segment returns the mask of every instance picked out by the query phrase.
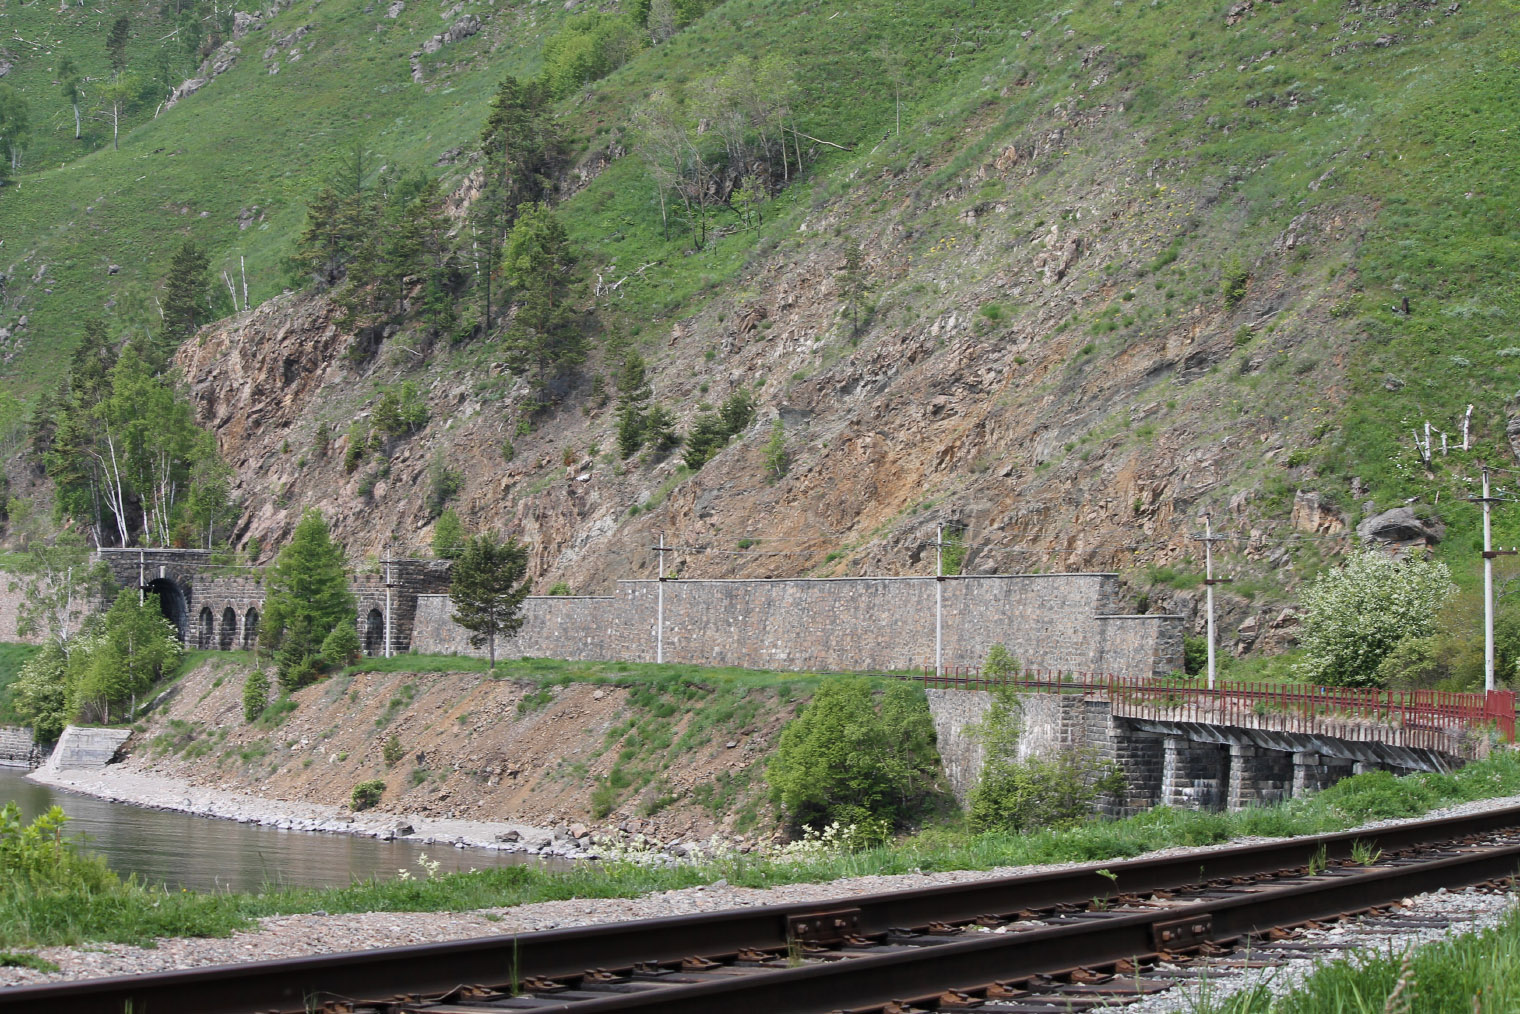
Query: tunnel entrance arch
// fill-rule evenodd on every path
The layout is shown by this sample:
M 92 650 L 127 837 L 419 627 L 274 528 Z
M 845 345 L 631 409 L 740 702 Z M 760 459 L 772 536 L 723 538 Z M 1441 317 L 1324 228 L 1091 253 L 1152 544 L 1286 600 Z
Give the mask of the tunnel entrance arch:
M 175 581 L 165 578 L 158 578 L 150 581 L 145 588 L 146 592 L 157 595 L 162 615 L 173 624 L 178 638 L 181 642 L 187 641 L 188 605 L 184 592 Z
M 366 655 L 373 656 L 383 655 L 384 639 L 384 617 L 378 608 L 370 608 L 366 618 L 364 638 L 364 651 Z

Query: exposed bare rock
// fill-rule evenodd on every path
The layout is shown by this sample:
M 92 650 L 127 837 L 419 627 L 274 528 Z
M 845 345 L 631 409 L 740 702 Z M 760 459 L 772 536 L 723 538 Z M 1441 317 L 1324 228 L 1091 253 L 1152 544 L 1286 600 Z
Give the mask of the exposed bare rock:
M 1296 491 L 1290 522 L 1294 530 L 1322 534 L 1339 534 L 1346 531 L 1346 520 L 1339 512 L 1331 506 L 1322 502 L 1321 495 L 1316 491 Z
M 1404 506 L 1389 510 L 1363 520 L 1357 527 L 1357 534 L 1365 542 L 1374 542 L 1398 548 L 1438 543 L 1444 535 L 1444 526 L 1438 521 L 1421 519 L 1411 507 Z

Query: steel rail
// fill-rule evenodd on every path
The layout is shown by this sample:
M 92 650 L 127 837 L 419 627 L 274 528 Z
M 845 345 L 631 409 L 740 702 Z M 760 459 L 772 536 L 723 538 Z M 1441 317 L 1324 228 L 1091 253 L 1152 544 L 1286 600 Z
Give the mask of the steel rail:
M 1361 911 L 1433 889 L 1514 876 L 1520 865 L 1520 844 L 1417 864 L 1320 879 L 1316 882 L 1232 898 L 1005 935 L 988 934 L 933 946 L 786 969 L 758 972 L 749 976 L 562 1004 L 536 1002 L 535 1014 L 608 1014 L 641 1011 L 663 1014 L 708 1014 L 719 1010 L 736 1014 L 817 1014 L 837 1009 L 937 998 L 951 988 L 963 990 L 1080 965 L 1104 964 L 1155 954 L 1165 949 L 1161 929 L 1182 927 L 1188 944 L 1236 939 L 1251 933 Z
M 614 968 L 675 960 L 694 955 L 732 955 L 743 949 L 786 948 L 791 940 L 816 934 L 819 917 L 847 907 L 848 932 L 859 935 L 881 934 L 894 927 L 971 921 L 982 915 L 998 915 L 1174 889 L 1204 882 L 1306 867 L 1313 861 L 1350 858 L 1354 845 L 1389 853 L 1520 826 L 1520 806 L 1475 814 L 1153 859 L 1126 860 L 1047 872 L 841 899 L 837 902 L 806 902 L 366 951 L 0 989 L 0 1011 L 78 1014 L 126 1010 L 221 1014 L 259 1010 L 305 1010 L 310 999 L 442 993 L 462 984 L 577 975 L 591 968 Z

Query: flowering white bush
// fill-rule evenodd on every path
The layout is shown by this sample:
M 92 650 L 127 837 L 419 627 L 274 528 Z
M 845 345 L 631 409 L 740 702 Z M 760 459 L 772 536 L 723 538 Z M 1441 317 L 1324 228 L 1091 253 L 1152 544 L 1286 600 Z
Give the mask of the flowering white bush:
M 1303 658 L 1296 671 L 1310 682 L 1335 685 L 1376 686 L 1375 670 L 1404 638 L 1428 636 L 1435 631 L 1437 611 L 1454 590 L 1448 568 L 1443 563 L 1420 560 L 1400 560 L 1379 552 L 1368 552 L 1352 557 L 1343 567 L 1323 573 L 1301 593 Z
M 885 822 L 869 822 L 865 825 L 845 825 L 836 821 L 819 829 L 804 827 L 802 838 L 780 846 L 757 845 L 746 855 L 733 843 L 715 835 L 704 843 L 687 843 L 681 847 L 682 856 L 674 855 L 664 847 L 640 834 L 628 838 L 598 837 L 593 854 L 607 864 L 627 863 L 639 866 L 669 866 L 681 864 L 722 864 L 744 858 L 756 860 L 796 864 L 827 860 L 863 850 L 884 841 L 890 832 Z

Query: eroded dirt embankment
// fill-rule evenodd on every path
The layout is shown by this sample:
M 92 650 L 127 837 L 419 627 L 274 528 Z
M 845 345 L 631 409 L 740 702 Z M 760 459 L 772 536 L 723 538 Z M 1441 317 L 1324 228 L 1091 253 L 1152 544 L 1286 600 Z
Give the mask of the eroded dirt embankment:
M 183 677 L 172 697 L 138 725 L 114 774 L 178 779 L 198 789 L 245 793 L 267 799 L 337 807 L 341 818 L 356 783 L 379 778 L 386 786 L 376 810 L 403 826 L 411 819 L 490 822 L 546 829 L 542 835 L 520 830 L 524 845 L 570 850 L 598 828 L 671 840 L 768 835 L 774 823 L 764 802 L 763 763 L 795 706 L 769 688 L 716 689 L 696 694 L 661 687 L 579 683 L 545 686 L 530 680 L 493 680 L 480 673 L 363 673 L 329 678 L 292 695 L 293 709 L 250 725 L 243 719 L 242 688 L 249 667 L 238 658 L 208 660 Z M 366 811 L 360 825 L 371 826 L 374 812 Z

